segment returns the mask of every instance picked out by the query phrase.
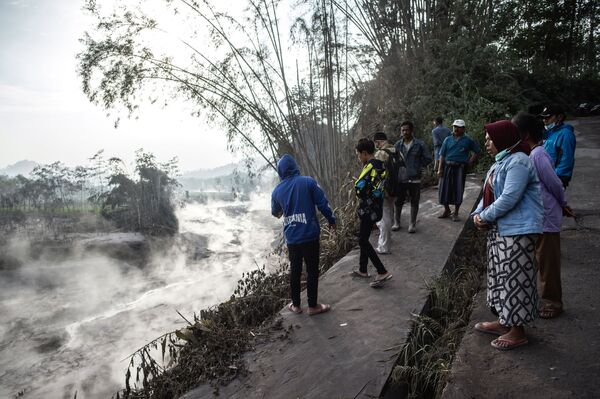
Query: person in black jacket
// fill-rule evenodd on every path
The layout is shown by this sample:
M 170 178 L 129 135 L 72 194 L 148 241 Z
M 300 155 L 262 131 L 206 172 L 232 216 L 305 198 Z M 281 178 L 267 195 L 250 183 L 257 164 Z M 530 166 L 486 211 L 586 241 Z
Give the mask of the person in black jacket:
M 358 159 L 364 166 L 358 178 L 355 183 L 355 190 L 356 194 L 359 199 L 359 206 L 357 212 L 360 219 L 359 242 L 360 249 L 359 270 L 355 270 L 350 274 L 356 277 L 370 278 L 367 269 L 369 258 L 377 270 L 377 275 L 371 286 L 375 288 L 380 287 L 382 283 L 392 278 L 392 275 L 385 268 L 369 240 L 373 225 L 382 218 L 385 173 L 384 162 L 374 158 L 375 148 L 373 141 L 364 138 L 359 140 L 355 148 Z
M 395 204 L 395 223 L 391 230 L 396 231 L 400 229 L 401 212 L 407 194 L 409 194 L 411 202 L 411 206 L 410 221 L 408 229 L 408 233 L 416 233 L 416 228 L 417 216 L 419 208 L 421 181 L 422 169 L 432 162 L 432 158 L 429 150 L 423 141 L 420 140 L 413 136 L 414 127 L 413 123 L 409 121 L 405 121 L 400 126 L 401 138 L 395 145 L 397 151 L 402 154 L 405 162 L 407 181 L 400 184 L 400 191 Z

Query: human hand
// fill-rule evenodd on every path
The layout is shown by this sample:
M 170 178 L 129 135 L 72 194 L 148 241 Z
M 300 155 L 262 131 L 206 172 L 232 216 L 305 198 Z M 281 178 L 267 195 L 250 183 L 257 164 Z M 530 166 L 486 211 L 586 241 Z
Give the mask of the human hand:
M 442 170 L 438 170 L 437 175 L 437 176 L 441 178 L 442 176 L 443 178 L 443 172 Z
M 563 215 L 564 216 L 571 217 L 575 218 L 576 216 L 571 208 L 567 205 L 566 205 L 562 207 Z
M 486 230 L 490 228 L 490 226 L 487 222 L 483 222 L 481 219 L 479 214 L 475 214 L 477 215 L 474 215 L 473 219 L 475 226 L 478 230 Z
M 329 224 L 329 226 L 328 226 L 330 231 L 332 232 L 336 232 L 337 230 L 337 226 L 334 222 L 334 224 Z

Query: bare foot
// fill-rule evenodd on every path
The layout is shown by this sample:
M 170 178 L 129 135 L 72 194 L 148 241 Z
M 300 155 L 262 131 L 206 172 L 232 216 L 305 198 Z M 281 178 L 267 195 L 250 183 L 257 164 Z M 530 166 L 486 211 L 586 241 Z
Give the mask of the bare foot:
M 293 305 L 293 303 L 291 303 L 287 305 L 288 309 L 288 310 L 294 313 L 299 314 L 303 311 L 301 307 Z
M 474 329 L 479 332 L 496 335 L 502 335 L 508 333 L 511 329 L 502 325 L 497 320 L 490 322 L 479 322 L 475 324 Z

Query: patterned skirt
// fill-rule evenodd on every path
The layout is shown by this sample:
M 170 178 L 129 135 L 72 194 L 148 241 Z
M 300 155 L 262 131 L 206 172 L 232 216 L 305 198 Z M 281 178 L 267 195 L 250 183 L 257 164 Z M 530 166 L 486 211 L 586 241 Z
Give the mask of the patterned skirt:
M 439 183 L 439 203 L 447 205 L 448 204 L 460 205 L 463 201 L 464 185 L 465 187 L 466 175 L 465 164 L 457 163 L 447 163 L 444 167 L 444 173 L 442 178 Z
M 507 326 L 521 326 L 531 323 L 538 316 L 537 270 L 534 263 L 536 242 L 538 237 L 536 234 L 504 237 L 498 235 L 498 231 L 495 227 L 489 233 L 487 246 L 488 256 L 487 291 L 487 305 L 498 313 L 500 324 Z

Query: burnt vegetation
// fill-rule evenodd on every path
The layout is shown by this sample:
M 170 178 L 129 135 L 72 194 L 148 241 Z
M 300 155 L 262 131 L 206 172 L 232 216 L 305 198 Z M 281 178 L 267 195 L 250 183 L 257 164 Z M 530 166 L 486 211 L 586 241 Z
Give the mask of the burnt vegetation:
M 35 167 L 29 177 L 19 176 L 14 177 L 0 176 L 0 224 L 5 233 L 12 233 L 21 228 L 40 234 L 57 238 L 73 232 L 92 232 L 110 230 L 141 232 L 150 235 L 174 235 L 178 229 L 178 222 L 175 213 L 175 196 L 178 183 L 175 177 L 177 173 L 176 159 L 160 165 L 153 155 L 139 150 L 136 155 L 134 174 L 126 174 L 124 162 L 117 158 L 104 159 L 102 151 L 92 157 L 90 165 L 70 168 L 59 162 Z M 93 219 L 99 215 L 103 216 L 103 220 Z
M 277 314 L 289 300 L 289 264 L 283 263 L 274 271 L 268 272 L 262 267 L 243 275 L 229 300 L 211 308 L 202 310 L 189 319 L 180 314 L 188 325 L 184 328 L 170 332 L 145 345 L 130 356 L 128 368 L 125 375 L 125 388 L 116 394 L 114 398 L 159 398 L 164 399 L 177 397 L 201 383 L 209 383 L 218 395 L 219 386 L 228 382 L 247 371 L 243 355 L 263 340 L 286 338 L 291 331 L 283 329 Z M 343 217 L 338 220 L 338 228 L 335 234 L 325 230 L 321 236 L 320 272 L 324 273 L 356 244 L 357 219 L 351 217 Z M 339 194 L 345 198 L 344 206 L 334 209 L 337 215 L 353 215 L 356 206 L 352 180 L 348 180 Z

